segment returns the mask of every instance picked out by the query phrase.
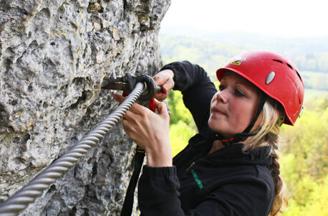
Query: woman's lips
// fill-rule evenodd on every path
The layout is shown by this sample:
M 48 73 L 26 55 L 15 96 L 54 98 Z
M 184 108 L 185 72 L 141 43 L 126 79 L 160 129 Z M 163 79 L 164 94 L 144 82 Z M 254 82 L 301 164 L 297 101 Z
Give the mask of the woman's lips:
M 227 113 L 216 108 L 212 108 L 211 111 L 211 113 L 217 113 L 223 115 L 227 115 Z

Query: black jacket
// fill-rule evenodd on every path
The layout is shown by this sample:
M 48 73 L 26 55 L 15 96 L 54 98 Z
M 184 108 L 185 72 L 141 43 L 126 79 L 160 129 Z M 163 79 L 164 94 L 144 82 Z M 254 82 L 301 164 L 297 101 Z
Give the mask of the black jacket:
M 271 170 L 272 159 L 269 155 L 271 147 L 260 147 L 248 152 L 242 151 L 243 144 L 238 143 L 230 144 L 213 153 L 208 154 L 213 140 L 213 133 L 208 127 L 207 122 L 209 115 L 210 100 L 217 90 L 202 68 L 185 61 L 186 62 L 177 62 L 167 65 L 163 69 L 168 68 L 174 70 L 175 89 L 182 91 L 184 103 L 191 112 L 198 129 L 199 133 L 189 140 L 188 146 L 174 158 L 174 166 L 158 168 L 144 166 L 142 174 L 139 181 L 138 194 L 139 205 L 142 216 L 178 216 L 183 215 L 226 216 L 230 215 L 247 216 L 264 216 L 269 214 L 274 197 L 274 185 Z

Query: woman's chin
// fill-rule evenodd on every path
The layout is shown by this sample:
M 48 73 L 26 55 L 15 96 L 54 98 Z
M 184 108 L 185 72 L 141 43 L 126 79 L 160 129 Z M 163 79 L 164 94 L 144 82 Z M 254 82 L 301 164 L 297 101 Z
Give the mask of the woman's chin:
M 208 122 L 209 128 L 214 131 L 218 133 L 222 133 L 223 132 L 222 128 L 223 129 L 221 124 L 216 123 L 218 122 L 212 121 L 211 122 L 211 118 Z
M 229 133 L 227 129 L 223 123 L 223 121 L 219 123 L 216 121 L 212 121 L 214 120 L 210 118 L 208 122 L 208 125 L 211 130 L 215 132 L 224 136 L 229 136 L 230 133 Z

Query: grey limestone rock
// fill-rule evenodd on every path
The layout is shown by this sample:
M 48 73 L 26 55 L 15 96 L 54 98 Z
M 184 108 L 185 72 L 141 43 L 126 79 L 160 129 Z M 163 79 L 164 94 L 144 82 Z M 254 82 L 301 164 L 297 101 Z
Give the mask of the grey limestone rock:
M 120 76 L 126 73 L 151 75 L 159 69 L 161 63 L 158 45 L 158 33 L 161 21 L 170 4 L 170 0 L 0 0 L 0 177 L 0 203 L 6 199 L 38 173 L 65 152 L 107 115 L 117 107 L 108 90 L 99 88 L 106 76 Z M 128 181 L 131 173 L 131 160 L 135 147 L 126 137 L 120 125 L 118 125 L 72 169 L 62 178 L 58 180 L 45 191 L 42 196 L 27 208 L 21 215 L 119 215 Z

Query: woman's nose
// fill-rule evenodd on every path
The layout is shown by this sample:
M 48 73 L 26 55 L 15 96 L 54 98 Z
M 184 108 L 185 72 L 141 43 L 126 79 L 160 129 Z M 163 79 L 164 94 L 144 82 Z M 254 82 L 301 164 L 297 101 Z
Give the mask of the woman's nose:
M 227 91 L 223 90 L 222 90 L 218 92 L 217 95 L 217 99 L 222 102 L 225 103 L 227 103 L 228 99 Z

